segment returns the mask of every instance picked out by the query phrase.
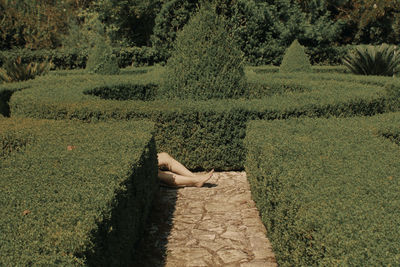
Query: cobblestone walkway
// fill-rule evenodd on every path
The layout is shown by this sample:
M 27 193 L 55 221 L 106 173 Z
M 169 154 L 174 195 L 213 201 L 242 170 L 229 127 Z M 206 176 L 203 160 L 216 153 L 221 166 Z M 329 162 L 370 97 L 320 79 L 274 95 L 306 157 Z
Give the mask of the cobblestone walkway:
M 204 187 L 200 188 L 190 187 L 175 189 L 161 187 L 152 212 L 145 239 L 138 256 L 140 260 L 140 266 L 165 266 L 169 267 L 192 266 L 236 266 L 240 267 L 277 266 L 274 255 L 269 241 L 266 237 L 266 231 L 259 217 L 258 212 L 252 199 L 245 172 L 216 172 Z

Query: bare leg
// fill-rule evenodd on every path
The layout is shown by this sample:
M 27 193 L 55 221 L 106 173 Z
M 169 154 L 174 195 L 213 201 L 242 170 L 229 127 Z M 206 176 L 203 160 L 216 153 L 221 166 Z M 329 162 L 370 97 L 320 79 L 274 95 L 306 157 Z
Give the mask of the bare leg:
M 167 171 L 162 171 L 158 170 L 158 176 L 161 181 L 168 185 L 173 186 L 191 186 L 202 187 L 206 181 L 210 179 L 211 178 L 213 174 L 213 170 L 208 173 L 201 176 L 186 176 Z
M 161 166 L 166 167 L 168 170 L 172 172 L 180 175 L 192 177 L 196 177 L 196 175 L 190 171 L 183 165 L 170 156 L 168 153 L 164 152 L 157 154 L 158 158 L 158 165 Z

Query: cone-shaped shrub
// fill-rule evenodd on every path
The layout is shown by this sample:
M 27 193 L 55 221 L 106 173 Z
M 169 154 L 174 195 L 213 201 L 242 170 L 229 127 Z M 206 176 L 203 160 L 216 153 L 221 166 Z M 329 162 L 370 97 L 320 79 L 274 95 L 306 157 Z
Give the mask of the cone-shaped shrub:
M 174 51 L 167 63 L 164 78 L 160 90 L 162 97 L 172 98 L 191 99 L 230 98 L 237 98 L 243 95 L 246 87 L 243 62 L 243 54 L 226 29 L 226 24 L 223 19 L 216 14 L 215 8 L 209 4 L 204 4 L 199 10 L 189 21 L 182 30 L 177 35 L 174 46 Z
M 102 36 L 102 31 L 96 35 L 93 47 L 89 50 L 88 59 L 86 66 L 86 69 L 89 73 L 93 73 L 109 75 L 118 74 L 119 70 L 118 63 L 116 57 L 112 52 L 112 48 L 110 44 L 109 44 L 104 36 Z
M 311 65 L 309 59 L 305 53 L 304 51 L 304 47 L 300 45 L 300 43 L 296 40 L 293 41 L 293 42 L 286 51 L 281 64 L 280 66 L 280 70 L 279 71 L 283 73 L 300 72 L 312 72 Z

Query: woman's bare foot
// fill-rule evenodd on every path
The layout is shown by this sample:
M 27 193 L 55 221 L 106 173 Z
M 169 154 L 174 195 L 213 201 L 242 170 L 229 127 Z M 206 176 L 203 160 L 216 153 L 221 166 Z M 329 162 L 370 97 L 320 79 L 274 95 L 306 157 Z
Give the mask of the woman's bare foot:
M 194 184 L 196 185 L 194 186 L 198 187 L 202 187 L 206 181 L 207 181 L 213 176 L 214 170 L 213 168 L 211 171 L 203 175 L 199 175 L 198 179 L 200 180 Z

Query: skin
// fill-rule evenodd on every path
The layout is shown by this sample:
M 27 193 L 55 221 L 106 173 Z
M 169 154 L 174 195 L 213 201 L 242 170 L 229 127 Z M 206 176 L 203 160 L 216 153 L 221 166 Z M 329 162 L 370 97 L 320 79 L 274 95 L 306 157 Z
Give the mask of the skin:
M 207 181 L 212 177 L 214 170 L 204 174 L 196 174 L 191 172 L 184 166 L 169 155 L 168 153 L 163 152 L 158 154 L 158 166 L 168 169 L 168 171 L 164 171 L 160 170 L 158 172 L 158 176 L 161 181 L 167 185 L 172 186 L 185 186 L 202 187 L 206 181 Z

